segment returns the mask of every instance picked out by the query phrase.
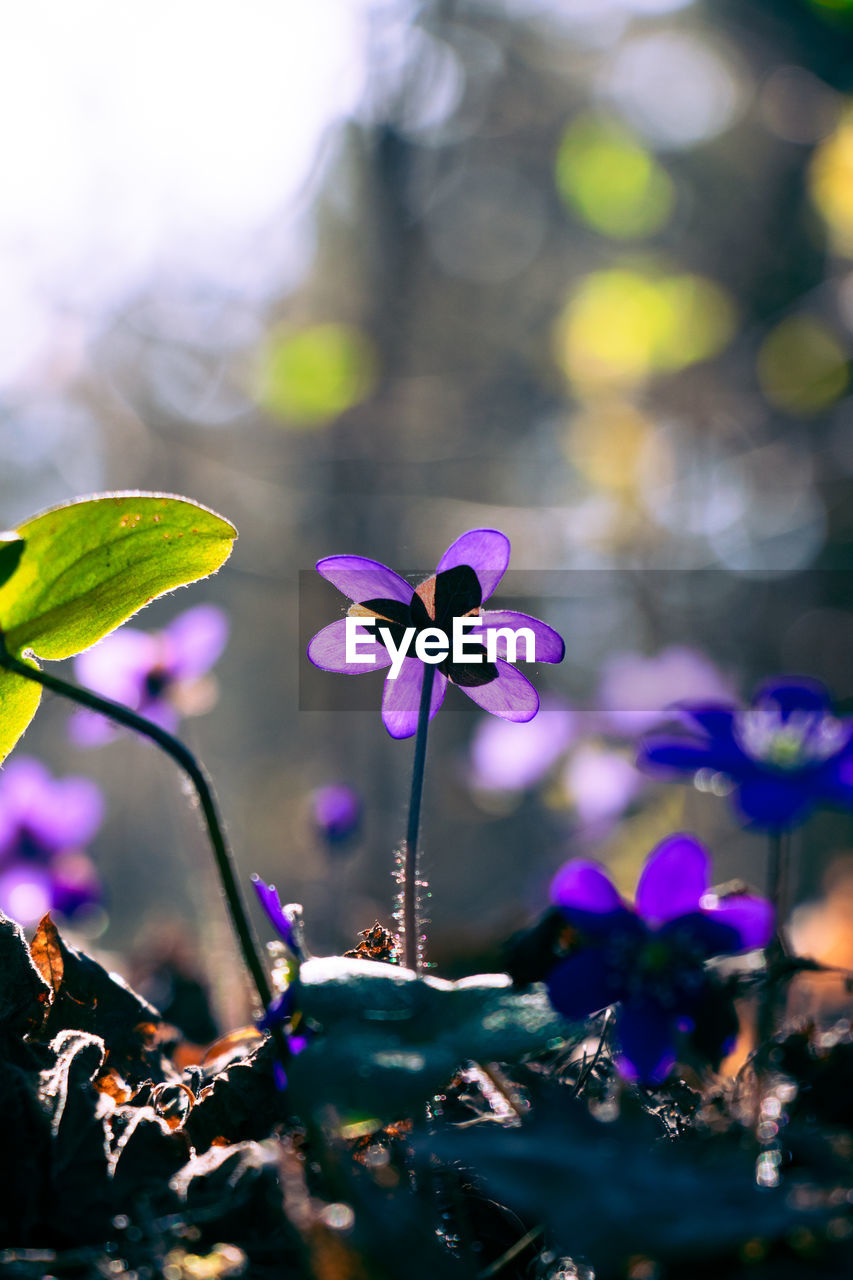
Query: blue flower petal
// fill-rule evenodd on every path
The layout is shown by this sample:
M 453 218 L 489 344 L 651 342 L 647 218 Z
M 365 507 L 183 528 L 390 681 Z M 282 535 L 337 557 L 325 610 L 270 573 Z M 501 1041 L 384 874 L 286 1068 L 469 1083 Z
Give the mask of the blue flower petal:
M 617 1037 L 620 1049 L 619 1066 L 623 1074 L 644 1084 L 656 1084 L 662 1082 L 671 1072 L 676 1060 L 675 1039 L 676 1028 L 672 1016 L 653 1001 L 645 1000 L 623 1005 L 618 1024 Z
M 272 885 L 268 885 L 257 876 L 252 876 L 252 883 L 261 904 L 271 924 L 285 943 L 298 956 L 299 949 L 295 939 L 293 922 L 286 916 L 280 902 L 277 890 Z
M 710 855 L 697 839 L 687 834 L 678 833 L 666 838 L 649 855 L 639 879 L 636 895 L 636 911 L 652 927 L 698 909 L 700 900 L 710 884 Z
M 611 967 L 606 961 L 601 949 L 595 947 L 586 949 L 559 962 L 551 971 L 547 979 L 548 992 L 553 1007 L 566 1018 L 574 1019 L 584 1018 L 618 1001 L 622 994 L 622 985 Z
M 819 798 L 819 788 L 814 787 L 815 778 L 794 774 L 775 776 L 768 771 L 745 781 L 739 786 L 733 797 L 736 808 L 743 819 L 749 823 L 764 829 L 777 830 L 788 827 L 805 818 Z
M 777 705 L 786 719 L 792 712 L 799 711 L 824 713 L 830 710 L 830 701 L 828 691 L 820 682 L 806 678 L 797 678 L 786 677 L 769 680 L 760 685 L 753 698 L 753 705 L 757 706 L 770 700 Z

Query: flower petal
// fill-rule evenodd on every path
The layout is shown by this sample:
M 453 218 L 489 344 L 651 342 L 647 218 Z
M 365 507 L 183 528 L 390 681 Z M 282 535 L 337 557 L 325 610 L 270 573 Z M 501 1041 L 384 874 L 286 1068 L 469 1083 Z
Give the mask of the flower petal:
M 496 665 L 499 677 L 486 684 L 477 686 L 457 686 L 465 694 L 486 711 L 505 719 L 517 722 L 527 722 L 535 716 L 539 708 L 539 697 L 534 687 L 522 673 L 505 661 L 498 659 Z
M 745 780 L 737 789 L 732 798 L 738 813 L 747 822 L 764 829 L 777 830 L 788 827 L 805 818 L 819 797 L 816 789 L 809 785 L 809 777 L 784 776 L 780 777 L 765 774 Z
M 257 876 L 252 876 L 252 883 L 261 904 L 271 924 L 282 939 L 292 950 L 298 954 L 298 947 L 295 941 L 293 923 L 286 915 L 281 905 L 278 893 L 274 886 L 268 885 Z
M 217 662 L 227 642 L 229 631 L 229 620 L 224 611 L 215 605 L 203 604 L 186 610 L 174 619 L 163 632 L 163 638 L 166 648 L 166 665 L 171 676 L 176 679 L 190 679 L 202 676 Z
M 0 874 L 0 910 L 23 926 L 35 924 L 52 906 L 53 899 L 51 878 L 47 870 L 32 861 L 14 863 Z
M 351 674 L 365 674 L 390 666 L 392 660 L 388 651 L 375 636 L 375 629 L 367 629 L 360 622 L 355 633 L 360 637 L 358 647 L 359 655 L 372 658 L 372 662 L 354 663 L 346 661 L 346 618 L 331 623 L 314 636 L 309 644 L 307 652 L 310 661 L 318 668 L 328 671 Z
M 416 732 L 425 665 L 417 658 L 405 658 L 397 678 L 386 677 L 382 703 L 382 720 L 390 735 L 396 739 L 408 738 Z M 429 719 L 433 718 L 443 702 L 447 683 L 446 677 L 436 669 L 434 677 Z
M 415 589 L 391 569 L 372 559 L 354 555 L 338 555 L 324 558 L 316 564 L 317 571 L 351 600 L 358 603 L 377 598 L 386 598 L 409 604 Z
M 649 768 L 649 772 L 668 771 L 679 773 L 695 773 L 699 769 L 714 769 L 718 773 L 730 773 L 735 777 L 746 772 L 753 772 L 754 763 L 747 758 L 733 739 L 702 739 L 686 737 L 665 737 L 649 736 L 640 743 L 637 755 L 637 762 L 640 768 Z
M 692 727 L 697 727 L 714 738 L 733 737 L 733 729 L 735 709 L 731 704 L 715 703 L 694 703 L 685 702 L 673 704 L 671 710 Z
M 772 905 L 768 900 L 752 895 L 735 895 L 720 899 L 711 893 L 703 897 L 700 907 L 703 915 L 734 930 L 738 938 L 737 952 L 766 947 L 773 936 L 775 925 L 775 913 Z
M 554 1008 L 565 1017 L 571 1019 L 584 1018 L 619 1001 L 621 994 L 621 986 L 610 966 L 606 964 L 601 949 L 592 947 L 586 949 L 559 962 L 550 972 L 546 980 L 550 1001 Z
M 74 659 L 74 672 L 78 681 L 103 696 L 122 703 L 135 709 L 140 702 L 146 677 L 158 665 L 163 654 L 163 647 L 156 636 L 132 628 L 124 627 L 106 637 Z
M 177 709 L 172 702 L 163 697 L 156 696 L 142 701 L 137 709 L 140 714 L 170 734 L 174 734 L 177 730 L 180 721 L 180 717 Z
M 827 712 L 830 708 L 830 698 L 827 690 L 820 682 L 806 678 L 793 678 L 787 677 L 769 680 L 760 685 L 753 698 L 753 705 L 757 706 L 768 701 L 775 703 L 781 710 L 783 717 L 787 718 L 793 711 L 818 712 Z
M 597 863 L 584 859 L 571 859 L 557 872 L 550 886 L 550 900 L 571 918 L 571 914 L 592 915 L 607 915 L 626 908 L 621 897 L 602 867 Z
M 540 620 L 519 612 L 505 610 L 501 611 L 486 611 L 481 615 L 482 623 L 481 628 L 473 628 L 470 635 L 481 638 L 486 645 L 489 632 L 508 627 L 515 632 L 523 627 L 533 632 L 535 653 L 528 656 L 527 645 L 523 636 L 518 639 L 515 656 L 509 660 L 560 663 L 565 655 L 565 644 L 561 636 L 552 628 Z M 498 636 L 496 650 L 498 657 L 507 658 L 507 638 Z
M 662 841 L 649 855 L 638 882 L 636 897 L 636 911 L 647 923 L 654 927 L 698 909 L 701 897 L 707 891 L 710 881 L 710 855 L 697 839 L 679 832 Z
M 489 598 L 496 588 L 507 568 L 510 556 L 510 543 L 506 535 L 496 530 L 480 529 L 464 533 L 446 550 L 437 567 L 436 574 L 460 565 L 468 565 L 474 570 L 481 585 L 483 602 Z
M 655 1002 L 643 1001 L 624 1005 L 619 1019 L 617 1035 L 621 1051 L 619 1063 L 620 1071 L 629 1078 L 647 1084 L 660 1083 L 668 1076 L 676 1061 L 675 1038 L 675 1027 L 670 1017 Z
M 39 809 L 32 812 L 28 819 L 28 827 L 46 848 L 63 849 L 83 846 L 91 840 L 103 822 L 104 800 L 100 788 L 92 780 L 81 777 L 69 777 L 54 782 Z
M 120 731 L 119 726 L 102 715 L 87 709 L 79 709 L 73 713 L 68 722 L 68 734 L 71 742 L 80 747 L 95 747 L 114 741 Z

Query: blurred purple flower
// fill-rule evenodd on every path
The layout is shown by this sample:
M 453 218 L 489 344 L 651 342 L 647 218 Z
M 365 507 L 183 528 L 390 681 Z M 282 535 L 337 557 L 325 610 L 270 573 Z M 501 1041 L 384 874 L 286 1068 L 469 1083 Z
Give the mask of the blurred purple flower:
M 630 652 L 616 654 L 608 658 L 603 665 L 598 694 L 598 703 L 603 715 L 602 729 L 622 735 L 633 736 L 646 731 L 668 718 L 673 703 L 683 700 L 734 700 L 734 687 L 704 654 L 688 647 L 670 646 L 652 658 Z
M 125 705 L 169 732 L 176 731 L 181 715 L 198 714 L 209 709 L 212 701 L 210 684 L 203 679 L 221 655 L 227 641 L 229 625 L 226 614 L 216 606 L 203 604 L 183 611 L 160 633 L 147 633 L 131 627 L 124 627 L 110 634 L 90 649 L 75 658 L 74 669 L 78 682 L 99 694 Z M 70 736 L 78 745 L 93 746 L 112 740 L 118 730 L 108 719 L 94 712 L 82 710 L 75 713 L 70 722 Z
M 473 736 L 470 749 L 470 783 L 481 791 L 520 791 L 534 786 L 543 779 L 576 737 L 579 717 L 569 706 L 548 698 L 542 702 L 538 715 L 532 720 L 521 724 L 493 718 L 485 718 L 479 722 Z
M 733 783 L 732 800 L 740 818 L 768 830 L 780 830 L 803 820 L 820 801 L 853 809 L 853 718 L 837 719 L 832 713 L 827 691 L 815 681 L 782 678 L 760 685 L 750 707 L 744 709 L 718 703 L 683 703 L 677 710 L 689 733 L 681 736 L 650 737 L 640 745 L 639 763 L 657 772 L 694 775 L 702 769 L 725 775 Z
M 504 533 L 482 528 L 462 535 L 444 552 L 434 575 L 414 588 L 392 570 L 375 561 L 355 555 L 331 556 L 318 562 L 316 570 L 353 602 L 349 615 L 378 617 L 398 648 L 408 627 L 417 633 L 436 626 L 449 634 L 454 617 L 479 616 L 483 622 L 466 641 L 470 650 L 478 651 L 476 642 L 501 628 L 528 628 L 534 633 L 536 661 L 561 662 L 566 648 L 560 636 L 547 624 L 521 613 L 506 611 L 481 612 L 480 606 L 491 596 L 509 564 L 510 544 Z M 487 663 L 484 644 L 479 645 L 479 662 L 454 663 L 451 655 L 436 666 L 430 709 L 431 719 L 442 705 L 448 680 L 489 713 L 513 721 L 529 721 L 539 709 L 538 693 L 526 678 L 503 657 L 508 652 L 505 638 L 497 636 L 497 662 Z M 322 629 L 310 642 L 307 656 L 316 667 L 336 673 L 360 674 L 390 666 L 393 658 L 376 633 L 362 629 L 358 630 L 360 651 L 373 659 L 368 663 L 347 662 L 345 618 Z M 392 737 L 399 739 L 414 735 L 416 729 L 425 665 L 419 658 L 404 657 L 398 676 L 385 681 L 382 708 L 382 720 Z
M 617 751 L 585 743 L 578 746 L 567 762 L 562 776 L 579 819 L 586 826 L 601 828 L 619 818 L 646 784 L 647 780 L 631 761 Z
M 741 895 L 720 899 L 710 891 L 710 855 L 695 838 L 675 833 L 651 852 L 639 879 L 635 907 L 626 905 L 602 868 L 594 862 L 578 859 L 566 863 L 552 882 L 551 897 L 572 928 L 572 952 L 554 966 L 546 978 L 551 1002 L 566 1018 L 579 1019 L 619 1002 L 621 1006 L 616 1032 L 622 1072 L 645 1083 L 658 1083 L 668 1075 L 675 1061 L 678 1034 L 690 1031 L 700 1018 L 710 985 L 704 966 L 709 958 L 766 946 L 774 932 L 773 906 L 759 897 Z M 725 1046 L 719 1043 L 714 1049 L 721 1055 Z
M 358 793 L 349 786 L 342 784 L 331 784 L 315 790 L 311 796 L 312 815 L 316 829 L 325 843 L 332 850 L 339 849 L 353 840 L 360 830 L 362 815 L 362 802 Z
M 102 891 L 96 868 L 83 850 L 102 824 L 104 806 L 101 791 L 94 782 L 81 776 L 55 780 L 40 761 L 27 756 L 15 756 L 0 773 L 0 908 L 25 926 L 36 922 L 47 910 L 56 910 L 70 917 L 81 908 L 101 901 Z

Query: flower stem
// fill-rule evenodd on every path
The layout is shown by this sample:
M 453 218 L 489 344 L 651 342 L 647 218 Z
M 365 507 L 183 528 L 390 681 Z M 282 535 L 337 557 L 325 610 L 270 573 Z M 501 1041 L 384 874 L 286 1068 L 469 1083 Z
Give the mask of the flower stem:
M 212 786 L 203 768 L 189 749 L 179 740 L 159 726 L 120 704 L 73 685 L 28 663 L 19 660 L 7 650 L 0 635 L 0 666 L 57 694 L 120 723 L 157 743 L 186 773 L 194 787 L 202 810 L 216 865 L 232 923 L 243 958 L 264 1009 L 268 1008 L 272 999 L 270 987 L 254 941 L 234 868 L 233 856 L 230 851 Z M 281 1028 L 274 1028 L 273 1036 L 280 1056 L 284 1062 L 289 1055 Z
M 418 935 L 418 916 L 417 851 L 430 709 L 435 671 L 434 664 L 424 664 L 424 673 L 421 691 L 417 727 L 404 858 L 403 905 L 403 923 L 406 967 L 415 970 L 419 970 L 420 954 Z
M 788 831 L 776 830 L 769 835 L 768 880 L 768 895 L 774 907 L 776 918 L 776 933 L 783 950 L 785 950 L 784 935 L 783 931 L 788 911 L 788 905 L 791 837 Z

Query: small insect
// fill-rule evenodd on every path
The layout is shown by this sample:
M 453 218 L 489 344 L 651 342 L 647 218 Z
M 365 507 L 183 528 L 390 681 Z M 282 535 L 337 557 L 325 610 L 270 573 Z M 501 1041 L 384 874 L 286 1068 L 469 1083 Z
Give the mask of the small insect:
M 344 952 L 344 957 L 376 961 L 392 964 L 400 964 L 400 954 L 399 939 L 377 921 L 372 927 L 359 932 L 361 940 L 354 949 Z

